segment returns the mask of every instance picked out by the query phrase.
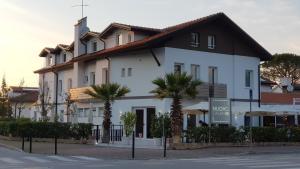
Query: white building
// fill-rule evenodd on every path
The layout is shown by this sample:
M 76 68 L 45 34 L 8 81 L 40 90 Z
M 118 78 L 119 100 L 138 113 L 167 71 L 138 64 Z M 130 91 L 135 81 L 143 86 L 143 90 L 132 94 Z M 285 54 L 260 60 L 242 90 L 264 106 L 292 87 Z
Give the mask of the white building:
M 8 96 L 12 109 L 13 117 L 17 118 L 22 117 L 28 118 L 32 118 L 32 120 L 37 120 L 37 112 L 35 111 L 34 104 L 38 101 L 39 89 L 35 87 L 25 87 L 11 86 L 9 91 Z
M 68 45 L 59 45 L 55 48 L 44 48 L 40 55 L 45 58 L 45 67 L 36 71 L 40 78 L 40 91 L 46 92 L 50 104 L 55 104 L 57 99 L 57 111 L 61 121 L 83 122 L 102 123 L 103 103 L 93 99 L 82 93 L 90 85 L 116 82 L 131 89 L 131 92 L 121 99 L 115 101 L 112 106 L 112 124 L 121 124 L 120 115 L 128 111 L 136 112 L 138 120 L 136 127 L 137 134 L 141 135 L 145 138 L 150 136 L 150 125 L 149 116 L 154 113 L 170 112 L 171 99 L 158 99 L 148 92 L 155 88 L 151 81 L 173 71 L 186 72 L 205 83 L 199 89 L 199 95 L 195 100 L 188 99 L 183 101 L 183 108 L 201 103 L 207 104 L 209 97 L 224 98 L 230 100 L 232 116 L 231 123 L 236 126 L 244 126 L 244 115 L 249 109 L 249 90 L 253 90 L 253 97 L 252 104 L 253 108 L 257 107 L 260 100 L 260 88 L 259 67 L 260 61 L 271 59 L 271 54 L 267 51 L 223 13 L 217 13 L 206 17 L 162 29 L 157 29 L 134 26 L 116 23 L 112 23 L 100 33 L 90 31 L 87 25 L 87 18 L 80 19 L 75 26 L 74 44 Z M 76 102 L 71 106 L 74 112 L 71 116 L 67 117 L 65 100 L 70 90 L 72 100 Z M 199 120 L 207 121 L 208 115 L 197 114 L 190 116 L 185 115 L 185 119 L 192 118 L 197 126 Z M 50 114 L 54 115 L 56 106 L 52 106 Z M 258 125 L 259 119 L 253 119 L 253 125 Z

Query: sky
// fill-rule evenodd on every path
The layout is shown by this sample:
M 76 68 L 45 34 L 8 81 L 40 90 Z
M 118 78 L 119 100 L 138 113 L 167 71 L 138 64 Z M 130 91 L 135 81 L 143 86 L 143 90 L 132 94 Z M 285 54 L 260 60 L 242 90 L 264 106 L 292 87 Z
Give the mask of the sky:
M 85 4 L 89 4 L 84 9 L 84 15 L 88 17 L 88 24 L 91 30 L 100 32 L 112 22 L 118 22 L 140 26 L 144 26 L 158 28 L 163 28 L 219 12 L 223 12 L 229 17 L 272 54 L 277 53 L 294 53 L 300 55 L 300 0 L 85 0 Z M 74 31 L 74 25 L 81 16 L 81 8 L 71 6 L 80 4 L 82 0 L 0 0 L 0 77 L 5 75 L 8 85 L 18 85 L 23 78 L 25 82 L 25 86 L 38 86 L 38 75 L 33 73 L 33 71 L 43 67 L 44 60 L 38 56 L 41 50 L 45 47 L 54 47 L 58 44 L 69 44 L 73 41 Z

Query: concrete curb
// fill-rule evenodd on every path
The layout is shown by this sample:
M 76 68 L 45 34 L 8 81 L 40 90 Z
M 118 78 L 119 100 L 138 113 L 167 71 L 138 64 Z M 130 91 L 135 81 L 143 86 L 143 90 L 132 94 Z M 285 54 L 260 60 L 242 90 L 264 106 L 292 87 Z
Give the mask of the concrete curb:
M 1 143 L 0 142 L 0 147 L 3 147 L 11 150 L 20 152 L 24 152 L 22 149 L 12 146 Z

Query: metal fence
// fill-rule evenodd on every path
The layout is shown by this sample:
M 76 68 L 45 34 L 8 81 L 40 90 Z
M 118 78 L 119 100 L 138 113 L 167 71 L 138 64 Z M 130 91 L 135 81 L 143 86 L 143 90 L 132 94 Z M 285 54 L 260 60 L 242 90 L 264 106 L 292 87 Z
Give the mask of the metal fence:
M 110 126 L 110 142 L 118 142 L 122 141 L 123 133 L 124 135 L 123 125 L 114 125 L 114 124 Z M 97 143 L 102 141 L 101 140 L 101 139 L 103 135 L 103 130 L 102 125 L 93 125 L 92 131 L 92 135 L 95 139 Z

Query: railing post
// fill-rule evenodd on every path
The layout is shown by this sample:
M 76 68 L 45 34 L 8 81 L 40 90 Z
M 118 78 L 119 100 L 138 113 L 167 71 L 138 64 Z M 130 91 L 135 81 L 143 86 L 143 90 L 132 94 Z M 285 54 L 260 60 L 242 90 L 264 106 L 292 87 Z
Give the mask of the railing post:
M 99 125 L 96 125 L 96 141 L 98 144 L 99 140 Z
M 25 140 L 24 136 L 22 136 L 22 151 L 24 151 L 24 144 Z
M 133 130 L 132 137 L 132 159 L 136 158 L 135 157 L 135 133 Z
M 166 148 L 167 146 L 166 147 L 167 141 L 166 142 L 167 139 L 166 134 L 164 137 L 164 158 L 166 158 Z
M 55 134 L 55 155 L 57 155 L 57 136 Z
M 29 149 L 29 153 L 32 153 L 32 136 L 30 134 L 29 142 L 30 140 Z

